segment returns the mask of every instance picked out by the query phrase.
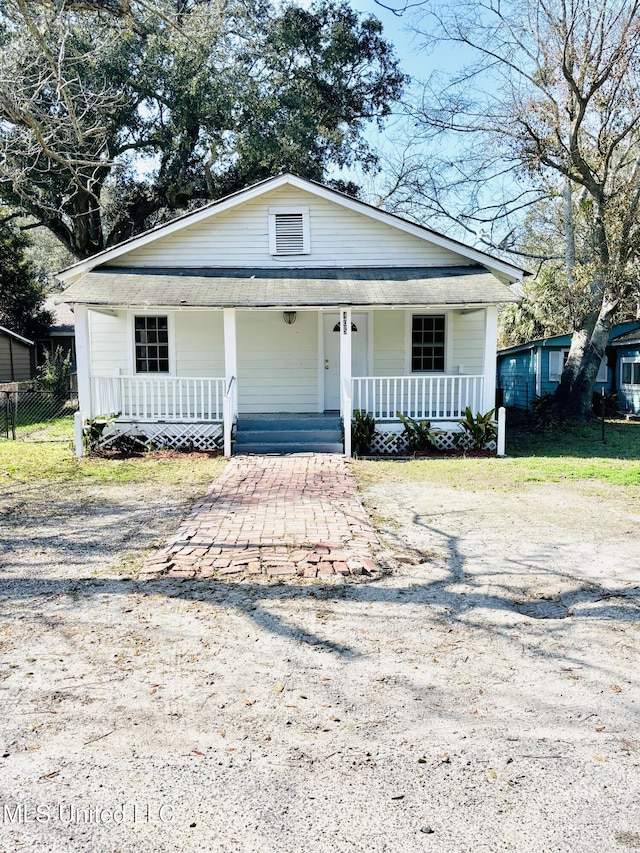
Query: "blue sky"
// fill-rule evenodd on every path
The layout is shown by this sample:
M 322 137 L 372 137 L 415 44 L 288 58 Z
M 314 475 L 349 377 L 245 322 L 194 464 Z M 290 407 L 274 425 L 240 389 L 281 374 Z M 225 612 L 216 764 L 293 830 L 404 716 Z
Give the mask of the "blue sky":
M 413 8 L 400 17 L 371 0 L 350 0 L 350 6 L 360 12 L 372 15 L 380 20 L 383 25 L 383 37 L 395 46 L 397 55 L 401 62 L 404 71 L 417 80 L 425 79 L 436 66 L 447 71 L 452 71 L 461 65 L 461 49 L 452 50 L 450 44 L 432 52 L 421 49 L 421 38 L 412 29 L 420 13 L 420 8 Z M 401 9 L 401 1 L 397 0 L 396 6 Z M 394 6 L 393 0 L 389 0 L 388 6 Z
M 383 33 L 386 40 L 394 44 L 397 55 L 400 59 L 404 70 L 413 77 L 424 77 L 428 71 L 429 58 L 419 52 L 419 38 L 410 29 L 412 17 L 412 11 L 407 12 L 401 18 L 395 15 L 387 9 L 377 4 L 372 0 L 350 0 L 350 5 L 359 12 L 370 14 L 379 19 L 382 23 L 384 28 Z M 392 6 L 391 2 L 387 5 Z

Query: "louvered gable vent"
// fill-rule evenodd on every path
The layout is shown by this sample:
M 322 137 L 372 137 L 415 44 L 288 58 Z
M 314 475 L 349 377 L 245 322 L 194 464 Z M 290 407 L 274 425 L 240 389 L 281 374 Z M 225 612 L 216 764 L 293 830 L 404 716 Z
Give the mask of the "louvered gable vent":
M 293 214 L 276 214 L 276 252 L 279 254 L 293 254 L 302 253 L 304 249 L 303 215 L 295 213 Z
M 270 210 L 269 219 L 270 253 L 274 255 L 296 255 L 309 253 L 309 220 L 308 209 L 276 209 Z

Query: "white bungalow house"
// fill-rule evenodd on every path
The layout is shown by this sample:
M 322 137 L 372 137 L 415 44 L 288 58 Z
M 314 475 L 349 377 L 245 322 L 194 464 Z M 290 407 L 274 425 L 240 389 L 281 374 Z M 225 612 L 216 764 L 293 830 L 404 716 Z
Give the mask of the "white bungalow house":
M 380 429 L 399 430 L 398 412 L 439 425 L 454 424 L 468 406 L 483 413 L 495 407 L 497 304 L 516 300 L 508 285 L 521 279 L 524 271 L 507 262 L 311 181 L 285 174 L 249 187 L 78 263 L 58 274 L 67 287 L 60 298 L 74 308 L 80 409 L 86 417 L 117 416 L 107 433 L 127 432 L 171 446 L 187 441 L 200 448 L 223 444 L 227 455 L 240 450 L 341 450 L 350 456 L 350 429 L 335 433 L 338 423 L 350 424 L 355 409 L 374 415 Z

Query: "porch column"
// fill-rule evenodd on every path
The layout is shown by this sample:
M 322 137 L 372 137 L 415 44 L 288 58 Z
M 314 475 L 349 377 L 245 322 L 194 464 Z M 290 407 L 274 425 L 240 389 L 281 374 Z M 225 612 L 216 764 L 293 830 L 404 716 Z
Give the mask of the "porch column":
M 485 310 L 485 333 L 483 367 L 483 391 L 482 410 L 483 414 L 495 408 L 495 398 L 497 363 L 497 346 L 498 312 L 497 306 L 488 306 Z
M 223 326 L 225 369 L 225 395 L 223 409 L 224 453 L 227 457 L 231 457 L 231 438 L 233 422 L 237 414 L 237 348 L 236 325 L 236 311 L 232 308 L 224 308 L 223 313 Z
M 342 309 L 340 316 L 340 391 L 341 411 L 344 427 L 345 443 L 344 452 L 346 456 L 351 456 L 351 425 L 352 407 L 351 390 L 352 368 L 352 327 L 351 308 Z
M 92 407 L 91 394 L 91 364 L 89 318 L 89 313 L 86 305 L 74 304 L 76 359 L 77 379 L 79 410 L 82 414 L 90 418 L 94 415 Z

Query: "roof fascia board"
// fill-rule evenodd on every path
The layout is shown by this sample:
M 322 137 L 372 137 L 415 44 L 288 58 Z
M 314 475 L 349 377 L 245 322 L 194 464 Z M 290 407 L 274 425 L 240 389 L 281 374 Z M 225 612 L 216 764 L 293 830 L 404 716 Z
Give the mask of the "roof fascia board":
M 271 190 L 276 189 L 287 183 L 287 176 L 283 175 L 255 185 L 218 201 L 214 201 L 195 212 L 180 217 L 168 223 L 161 225 L 125 242 L 92 256 L 57 273 L 57 277 L 64 282 L 71 282 L 90 270 L 124 254 L 139 248 L 162 237 L 172 234 L 186 227 L 223 212 L 244 202 L 249 201 Z
M 544 348 L 556 346 L 563 347 L 567 347 L 567 342 L 562 343 L 567 336 L 566 334 L 564 335 L 558 335 L 547 338 L 537 339 L 519 345 L 515 345 L 498 351 L 499 355 L 507 354 L 539 348 Z
M 113 304 L 84 302 L 71 304 L 83 304 L 90 310 L 114 316 L 114 312 L 136 310 L 152 311 L 161 310 L 180 312 L 218 311 L 228 308 L 233 308 L 239 311 L 268 311 L 293 310 L 319 312 L 333 312 L 348 308 L 355 310 L 399 310 L 444 311 L 465 312 L 478 311 L 500 304 L 493 302 L 471 303 L 387 303 L 383 304 L 359 303 L 340 303 L 316 305 L 289 303 L 277 303 L 266 305 L 249 305 L 225 304 L 205 306 L 201 305 L 183 305 L 151 304 L 147 303 Z
M 616 347 L 631 346 L 637 345 L 640 341 L 640 335 L 634 334 L 631 338 L 626 335 L 620 336 L 620 338 L 615 338 L 610 341 L 608 345 Z
M 429 229 L 337 192 L 318 183 L 305 180 L 290 174 L 284 174 L 257 184 L 218 201 L 214 201 L 195 212 L 181 216 L 171 222 L 161 225 L 125 242 L 90 257 L 59 272 L 57 276 L 61 281 L 70 283 L 93 268 L 163 237 L 226 211 L 234 207 L 288 184 L 390 226 L 423 240 L 428 241 L 517 281 L 525 275 L 522 269 L 432 231 Z
M 34 346 L 34 342 L 5 327 L 0 326 L 0 331 L 6 334 L 12 338 L 29 346 Z

